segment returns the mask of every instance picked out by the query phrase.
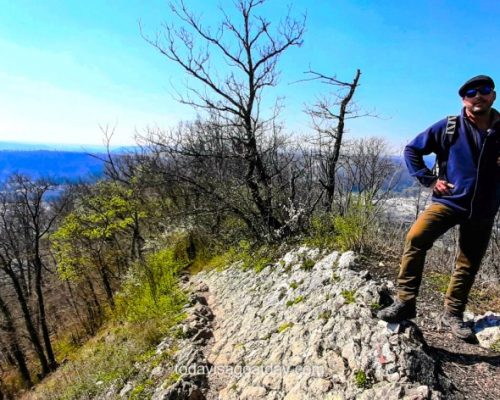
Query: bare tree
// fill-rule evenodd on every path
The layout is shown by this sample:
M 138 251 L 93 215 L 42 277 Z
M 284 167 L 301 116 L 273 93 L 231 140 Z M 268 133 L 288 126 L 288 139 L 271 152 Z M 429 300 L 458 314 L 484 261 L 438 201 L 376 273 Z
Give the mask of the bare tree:
M 4 334 L 9 347 L 9 351 L 13 358 L 24 382 L 25 386 L 29 388 L 33 385 L 27 365 L 27 358 L 20 342 L 18 332 L 15 325 L 12 313 L 4 299 L 0 295 L 0 315 L 2 316 L 0 319 L 0 327 Z
M 352 204 L 354 198 L 359 204 L 374 207 L 379 210 L 382 203 L 386 199 L 397 184 L 399 178 L 398 169 L 396 164 L 389 155 L 387 142 L 384 139 L 375 137 L 353 140 L 346 143 L 344 154 L 341 156 L 339 169 L 337 178 L 338 184 L 337 197 L 338 195 L 337 210 L 341 215 L 346 214 Z
M 5 188 L 0 194 L 0 271 L 9 279 L 23 316 L 29 337 L 39 358 L 43 376 L 57 367 L 50 337 L 51 333 L 48 325 L 44 289 L 44 272 L 48 270 L 44 258 L 47 245 L 44 241 L 46 236 L 51 229 L 63 206 L 61 202 L 57 207 L 48 201 L 47 197 L 55 187 L 52 183 L 42 180 L 32 181 L 25 176 L 16 174 L 10 177 Z M 32 310 L 30 298 L 35 297 L 36 311 Z M 41 339 L 38 330 L 37 321 L 41 332 Z
M 147 41 L 169 59 L 181 67 L 192 80 L 185 95 L 179 95 L 179 101 L 205 113 L 207 123 L 199 127 L 202 131 L 193 131 L 194 126 L 182 126 L 174 133 L 151 132 L 146 141 L 168 156 L 171 178 L 181 182 L 240 218 L 258 235 L 274 238 L 285 235 L 290 229 L 287 216 L 281 212 L 290 205 L 293 191 L 281 190 L 275 183 L 288 174 L 288 183 L 293 183 L 298 172 L 290 167 L 290 154 L 276 163 L 276 157 L 281 157 L 284 139 L 276 122 L 278 107 L 266 119 L 261 106 L 264 89 L 277 85 L 278 79 L 277 66 L 280 58 L 288 49 L 301 45 L 305 20 L 296 20 L 287 15 L 276 27 L 264 17 L 257 14 L 257 9 L 265 4 L 266 0 L 237 0 L 235 4 L 238 12 L 238 18 L 232 18 L 221 8 L 222 21 L 215 31 L 203 25 L 201 19 L 188 10 L 183 1 L 171 6 L 172 11 L 182 24 L 180 28 L 167 24 L 163 33 L 151 38 L 143 35 Z M 205 176 L 201 180 L 193 175 L 183 173 L 184 169 L 179 167 L 196 162 L 222 165 L 229 164 L 237 173 L 236 189 L 246 205 L 242 208 L 232 201 L 225 201 L 226 197 Z M 228 68 L 226 73 L 214 69 L 216 62 L 221 60 Z
M 306 73 L 312 77 L 307 80 L 318 80 L 325 84 L 336 88 L 335 93 L 323 97 L 317 100 L 315 104 L 306 109 L 306 113 L 310 115 L 314 128 L 317 132 L 317 136 L 313 142 L 317 150 L 317 157 L 320 168 L 320 175 L 319 180 L 326 194 L 324 197 L 324 211 L 331 212 L 335 193 L 335 188 L 337 169 L 346 127 L 345 128 L 346 120 L 363 116 L 353 104 L 352 100 L 359 83 L 361 72 L 358 68 L 352 82 L 339 81 L 336 77 L 328 76 L 322 74 L 311 70 Z

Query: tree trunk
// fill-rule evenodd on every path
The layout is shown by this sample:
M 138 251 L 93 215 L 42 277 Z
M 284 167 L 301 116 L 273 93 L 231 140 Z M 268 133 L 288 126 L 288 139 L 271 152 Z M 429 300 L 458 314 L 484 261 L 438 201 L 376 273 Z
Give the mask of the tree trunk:
M 107 270 L 104 266 L 100 266 L 99 270 L 100 274 L 103 284 L 108 302 L 112 309 L 113 307 L 114 309 L 114 304 L 113 293 L 110 282 Z
M 72 308 L 78 320 L 83 327 L 85 324 L 84 318 L 83 318 L 77 305 L 77 304 L 70 281 L 68 279 L 66 282 L 66 286 L 69 293 L 68 302 L 69 304 Z
M 39 256 L 37 254 L 34 261 L 35 267 L 35 288 L 37 296 L 39 313 L 40 320 L 42 333 L 50 369 L 53 371 L 57 368 L 58 365 L 54 355 L 50 338 L 50 333 L 47 325 L 47 321 L 45 309 L 44 298 L 42 288 L 42 262 Z M 38 247 L 37 250 L 38 253 Z
M 20 373 L 26 388 L 29 388 L 33 386 L 30 375 L 27 365 L 25 355 L 18 341 L 18 336 L 14 325 L 12 316 L 9 309 L 6 304 L 0 296 L 0 310 L 4 317 L 4 324 L 3 329 L 6 333 L 6 337 L 8 338 L 10 348 L 10 352 L 13 356 L 16 362 L 17 367 Z
M 87 302 L 87 310 L 89 318 L 92 324 L 91 329 L 93 332 L 102 322 L 102 311 L 100 302 L 95 291 L 94 286 L 91 279 L 86 275 L 86 281 L 89 288 L 91 292 L 92 298 L 94 304 L 94 308 L 90 302 Z M 97 310 L 98 318 L 97 322 L 94 316 L 94 309 Z
M 353 97 L 358 84 L 361 72 L 358 68 L 352 83 L 345 84 L 350 88 L 348 92 L 342 99 L 338 116 L 338 122 L 336 132 L 333 154 L 328 159 L 328 166 L 329 176 L 327 177 L 328 183 L 326 188 L 327 194 L 326 198 L 328 202 L 325 206 L 325 211 L 331 212 L 335 189 L 335 179 L 337 163 L 340 156 L 340 152 L 345 131 L 345 121 L 349 104 Z
M 11 279 L 15 290 L 17 295 L 18 301 L 21 307 L 28 334 L 38 356 L 42 370 L 42 377 L 50 373 L 49 364 L 45 355 L 40 339 L 33 323 L 31 312 L 29 308 L 25 298 L 20 284 L 13 270 L 9 267 L 5 269 L 7 274 Z

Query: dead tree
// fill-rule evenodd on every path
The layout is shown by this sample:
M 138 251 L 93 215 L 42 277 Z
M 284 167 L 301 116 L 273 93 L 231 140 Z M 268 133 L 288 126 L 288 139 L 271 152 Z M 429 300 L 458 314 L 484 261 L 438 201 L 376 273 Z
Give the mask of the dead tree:
M 275 135 L 277 126 L 275 111 L 265 118 L 261 104 L 265 89 L 276 85 L 278 81 L 278 61 L 289 48 L 301 46 L 305 20 L 296 20 L 287 15 L 276 27 L 264 17 L 257 14 L 257 9 L 265 4 L 266 0 L 236 0 L 238 17 L 233 18 L 221 8 L 222 21 L 215 31 L 203 25 L 202 20 L 189 11 L 182 0 L 170 8 L 182 24 L 180 28 L 167 24 L 163 33 L 151 38 L 143 35 L 148 42 L 183 70 L 191 80 L 185 95 L 179 95 L 180 102 L 193 107 L 205 114 L 213 131 L 210 140 L 218 140 L 223 153 L 212 153 L 209 148 L 198 148 L 196 154 L 191 154 L 182 136 L 173 143 L 174 134 L 163 136 L 153 133 L 148 141 L 172 157 L 170 161 L 205 158 L 213 161 L 230 162 L 237 166 L 239 172 L 238 181 L 243 184 L 238 190 L 248 197 L 252 209 L 251 213 L 225 201 L 224 195 L 205 179 L 195 179 L 184 174 L 171 177 L 175 180 L 179 180 L 215 203 L 222 203 L 260 235 L 274 238 L 284 235 L 288 229 L 286 217 L 280 214 L 290 201 L 289 194 L 275 185 L 278 175 L 290 171 L 285 161 L 277 165 L 271 165 L 274 155 L 279 154 L 280 139 Z M 221 61 L 228 67 L 227 72 L 215 69 L 215 64 Z M 198 136 L 199 144 L 206 140 Z
M 337 89 L 333 96 L 334 100 L 329 97 L 325 97 L 318 99 L 316 103 L 306 109 L 306 113 L 310 115 L 315 130 L 317 134 L 314 144 L 317 151 L 317 157 L 320 168 L 320 182 L 325 192 L 324 201 L 324 211 L 331 212 L 335 193 L 336 177 L 338 164 L 345 132 L 345 124 L 348 119 L 357 118 L 362 116 L 355 107 L 352 106 L 352 100 L 359 83 L 361 72 L 358 68 L 352 82 L 345 82 L 331 76 L 327 76 L 317 72 L 311 71 L 306 72 L 313 77 L 307 80 L 318 80 L 325 84 L 333 86 Z

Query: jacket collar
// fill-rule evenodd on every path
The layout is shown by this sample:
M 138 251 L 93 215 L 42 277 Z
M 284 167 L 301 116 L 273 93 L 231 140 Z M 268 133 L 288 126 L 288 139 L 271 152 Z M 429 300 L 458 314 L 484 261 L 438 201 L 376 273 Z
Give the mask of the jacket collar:
M 492 128 L 496 130 L 500 130 L 500 114 L 495 108 L 491 108 L 491 113 L 492 113 L 491 117 L 491 121 L 490 128 Z M 470 123 L 472 123 L 467 117 L 464 106 L 461 111 L 461 117 L 466 120 Z
M 496 109 L 492 108 L 491 113 L 492 111 L 492 118 L 491 127 L 495 129 L 495 130 L 499 130 L 497 129 L 500 128 L 500 114 Z

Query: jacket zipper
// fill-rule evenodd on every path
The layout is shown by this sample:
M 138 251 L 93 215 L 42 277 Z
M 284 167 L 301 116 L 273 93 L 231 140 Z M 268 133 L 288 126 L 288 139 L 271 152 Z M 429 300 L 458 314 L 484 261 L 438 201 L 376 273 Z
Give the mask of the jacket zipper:
M 487 135 L 482 145 L 478 161 L 478 165 L 477 169 L 476 178 L 473 195 L 471 202 L 469 217 L 468 216 L 469 220 L 472 216 L 473 212 L 473 206 L 475 198 L 477 193 L 477 189 L 479 180 L 479 174 L 481 162 L 482 157 L 485 146 L 488 139 L 491 135 L 493 130 L 489 129 L 487 131 Z

